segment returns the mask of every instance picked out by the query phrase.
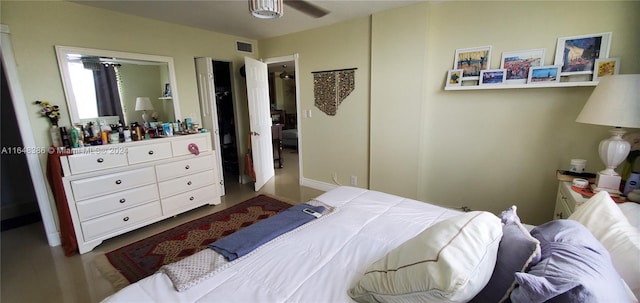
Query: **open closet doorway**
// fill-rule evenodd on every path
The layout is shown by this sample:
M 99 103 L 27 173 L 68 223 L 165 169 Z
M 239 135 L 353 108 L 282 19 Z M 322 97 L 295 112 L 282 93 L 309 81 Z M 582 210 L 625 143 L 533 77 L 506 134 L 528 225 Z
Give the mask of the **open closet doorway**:
M 236 115 L 237 111 L 234 100 L 233 91 L 232 62 L 214 60 L 210 58 L 201 57 L 195 59 L 201 112 L 202 116 L 202 126 L 206 129 L 211 130 L 211 139 L 215 152 L 219 175 L 221 196 L 226 195 L 226 184 L 240 183 L 241 178 L 239 164 L 238 137 L 236 123 L 237 119 Z
M 219 137 L 221 145 L 221 152 L 223 173 L 226 179 L 235 180 L 239 180 L 239 168 L 238 149 L 236 133 L 236 128 L 234 104 L 232 93 L 231 62 L 226 62 L 213 60 L 213 66 L 216 102 L 218 117 Z

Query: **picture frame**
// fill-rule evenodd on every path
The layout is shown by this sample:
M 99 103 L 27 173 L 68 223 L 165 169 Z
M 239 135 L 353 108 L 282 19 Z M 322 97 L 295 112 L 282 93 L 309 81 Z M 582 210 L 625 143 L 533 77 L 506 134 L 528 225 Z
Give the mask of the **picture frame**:
M 172 95 L 170 83 L 165 83 L 163 93 L 163 97 L 172 97 Z
M 620 63 L 620 58 L 600 58 L 595 60 L 595 66 L 592 81 L 597 81 L 601 77 L 609 75 L 615 75 L 619 73 Z
M 534 49 L 517 51 L 503 52 L 501 61 L 500 68 L 506 70 L 505 84 L 526 84 L 530 67 L 544 66 L 545 54 L 546 50 L 543 48 L 539 49 Z
M 452 70 L 449 70 L 447 74 L 446 82 L 446 86 L 461 86 L 462 82 L 462 78 L 464 70 L 460 69 L 456 69 Z
M 480 76 L 479 85 L 486 85 L 505 84 L 506 75 L 507 73 L 506 69 L 494 69 L 490 70 L 483 70 L 480 72 Z
M 568 76 L 582 74 L 592 74 L 595 64 L 595 59 L 608 58 L 610 48 L 612 32 L 601 33 L 558 38 L 554 62 L 554 65 L 561 65 L 561 76 Z
M 536 84 L 551 83 L 556 82 L 556 83 L 560 82 L 561 76 L 561 71 L 562 65 L 551 65 L 553 66 L 530 67 L 528 76 L 527 81 L 528 84 Z
M 453 69 L 463 69 L 463 75 L 462 80 L 479 80 L 480 71 L 489 69 L 491 54 L 491 46 L 483 46 L 479 47 L 456 49 L 455 53 Z

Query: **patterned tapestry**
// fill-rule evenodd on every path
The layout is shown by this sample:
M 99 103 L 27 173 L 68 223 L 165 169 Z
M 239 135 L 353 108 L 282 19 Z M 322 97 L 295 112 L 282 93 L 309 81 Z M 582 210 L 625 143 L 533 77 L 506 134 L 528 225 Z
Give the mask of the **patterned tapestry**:
M 314 72 L 314 103 L 316 107 L 328 115 L 333 116 L 336 114 L 338 107 L 341 103 L 355 88 L 355 68 L 353 69 L 339 70 L 318 72 Z

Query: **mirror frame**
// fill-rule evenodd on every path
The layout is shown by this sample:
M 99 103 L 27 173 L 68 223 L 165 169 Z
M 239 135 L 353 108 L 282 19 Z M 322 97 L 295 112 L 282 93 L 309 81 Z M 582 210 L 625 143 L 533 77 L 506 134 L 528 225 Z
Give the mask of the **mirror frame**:
M 181 120 L 180 107 L 174 63 L 172 57 L 126 52 L 75 47 L 56 45 L 55 47 L 58 64 L 63 82 L 63 86 L 70 118 L 72 124 L 82 123 L 88 119 L 80 119 L 76 105 L 76 100 L 72 86 L 67 59 L 67 54 L 76 54 L 106 57 L 130 60 L 134 60 L 151 61 L 163 63 L 167 63 L 168 67 L 168 74 L 171 87 L 174 114 L 175 120 Z

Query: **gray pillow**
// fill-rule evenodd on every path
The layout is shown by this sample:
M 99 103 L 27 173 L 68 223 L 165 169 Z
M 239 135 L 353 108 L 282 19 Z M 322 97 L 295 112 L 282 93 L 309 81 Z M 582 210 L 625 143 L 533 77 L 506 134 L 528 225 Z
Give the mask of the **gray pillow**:
M 529 234 L 528 230 L 521 224 L 516 212 L 517 206 L 513 206 L 502 212 L 499 216 L 503 223 L 503 235 L 498 248 L 496 265 L 488 283 L 479 294 L 474 297 L 470 302 L 474 303 L 493 302 L 501 302 L 509 298 L 509 294 L 515 286 L 515 272 L 524 272 L 529 265 L 538 261 L 540 257 L 540 242 Z
M 530 268 L 529 273 L 516 273 L 516 280 L 519 286 L 513 290 L 510 297 L 513 302 L 542 302 L 550 300 L 550 302 L 627 302 L 629 298 L 620 276 L 614 269 L 608 252 L 596 238 L 580 223 L 570 220 L 555 220 L 536 227 L 531 231 L 531 235 L 540 241 L 542 256 L 542 260 Z

